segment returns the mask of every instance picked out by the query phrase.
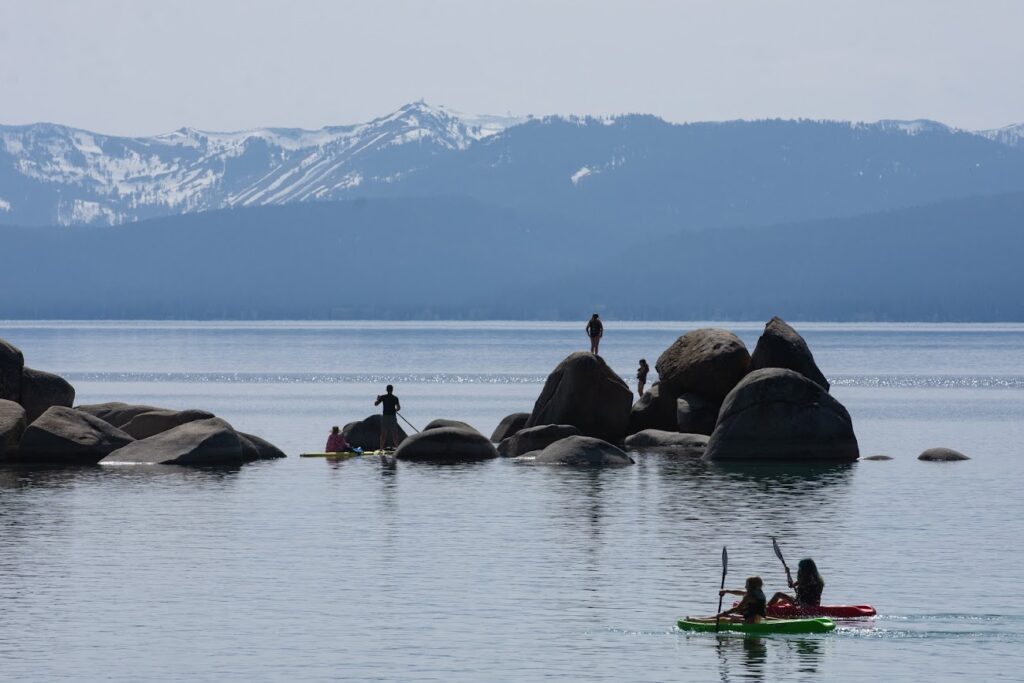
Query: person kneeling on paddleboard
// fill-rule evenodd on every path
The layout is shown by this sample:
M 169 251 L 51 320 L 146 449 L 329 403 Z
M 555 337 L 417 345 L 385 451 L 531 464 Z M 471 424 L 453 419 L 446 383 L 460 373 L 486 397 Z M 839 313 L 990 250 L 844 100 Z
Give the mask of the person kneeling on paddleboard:
M 802 608 L 815 608 L 821 606 L 821 598 L 824 587 L 824 581 L 819 572 L 813 559 L 805 558 L 798 563 L 798 571 L 797 580 L 794 582 L 787 568 L 787 581 L 789 586 L 795 590 L 795 596 L 780 592 L 776 593 L 769 602 L 769 607 L 785 603 L 792 604 Z
M 325 453 L 338 453 L 351 450 L 351 448 L 342 434 L 341 434 L 338 426 L 333 426 L 327 440 L 325 448 Z
M 767 602 L 763 590 L 763 580 L 758 576 L 747 577 L 744 590 L 728 589 L 723 589 L 718 592 L 721 597 L 727 594 L 742 596 L 741 600 L 736 606 L 717 615 L 719 617 L 732 617 L 736 615 L 740 615 L 745 623 L 760 623 L 762 619 L 767 616 Z

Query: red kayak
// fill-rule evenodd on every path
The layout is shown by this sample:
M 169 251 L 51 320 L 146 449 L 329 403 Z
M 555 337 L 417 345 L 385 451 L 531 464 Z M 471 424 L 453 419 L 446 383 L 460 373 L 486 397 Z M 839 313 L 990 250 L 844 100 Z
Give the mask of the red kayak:
M 781 603 L 767 608 L 768 617 L 781 618 L 796 618 L 827 617 L 843 619 L 871 617 L 877 614 L 876 610 L 870 605 L 822 605 L 815 607 L 803 607 L 788 603 Z M 734 607 L 740 603 L 734 603 Z

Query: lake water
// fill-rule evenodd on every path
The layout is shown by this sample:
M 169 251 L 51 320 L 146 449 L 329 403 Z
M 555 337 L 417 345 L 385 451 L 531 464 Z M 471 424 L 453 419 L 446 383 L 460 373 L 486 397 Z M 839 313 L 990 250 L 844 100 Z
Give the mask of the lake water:
M 603 472 L 547 468 L 501 460 L 453 468 L 405 464 L 388 473 L 369 459 L 336 463 L 294 457 L 222 471 L 98 467 L 54 470 L 0 469 L 0 678 L 15 681 L 89 680 L 690 681 L 1020 680 L 1024 669 L 1024 552 L 1019 539 L 1024 509 L 1024 325 L 849 325 L 797 324 L 854 420 L 863 455 L 888 454 L 895 460 L 816 469 L 717 466 L 652 454 L 637 454 L 637 466 Z M 263 435 L 293 455 L 322 448 L 329 426 L 368 416 L 384 383 L 394 382 L 406 417 L 417 427 L 436 417 L 463 419 L 488 434 L 505 413 L 530 410 L 545 376 L 568 352 L 587 348 L 581 323 L 126 323 L 0 322 L 0 336 L 23 348 L 29 365 L 63 374 L 75 384 L 81 404 L 113 400 L 210 409 L 244 430 Z M 769 592 L 785 588 L 785 577 L 770 545 L 774 534 L 791 564 L 813 555 L 826 579 L 825 601 L 875 604 L 881 616 L 825 636 L 752 639 L 683 634 L 673 629 L 676 618 L 715 610 L 722 545 L 729 546 L 729 586 L 740 587 L 746 575 L 760 573 Z M 631 382 L 639 357 L 651 361 L 692 323 L 629 324 L 607 321 L 602 355 Z M 929 446 L 957 447 L 973 460 L 945 465 L 915 460 Z M 735 330 L 752 349 L 763 323 L 715 324 Z

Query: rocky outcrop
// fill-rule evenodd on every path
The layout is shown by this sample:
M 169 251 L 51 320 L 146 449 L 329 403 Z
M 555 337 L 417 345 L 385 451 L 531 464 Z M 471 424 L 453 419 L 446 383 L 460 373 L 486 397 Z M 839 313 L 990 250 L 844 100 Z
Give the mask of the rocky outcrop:
M 239 438 L 242 451 L 242 457 L 245 462 L 260 460 L 285 458 L 286 454 L 274 445 L 262 438 L 251 434 L 240 432 L 236 432 Z
M 450 464 L 480 461 L 494 458 L 498 455 L 494 445 L 485 437 L 477 432 L 453 427 L 440 427 L 433 429 L 425 430 L 404 440 L 396 450 L 394 456 L 398 460 L 425 462 L 439 464 Z
M 27 426 L 21 439 L 17 456 L 19 461 L 76 464 L 94 464 L 109 454 L 133 442 L 132 437 L 95 416 L 68 407 L 54 406 L 45 411 L 39 418 Z
M 200 410 L 155 410 L 138 414 L 125 424 L 121 429 L 136 439 L 145 439 L 183 424 L 198 420 L 209 419 L 215 417 L 211 412 Z
M 27 424 L 25 410 L 20 404 L 6 399 L 0 399 L 0 460 L 10 457 L 16 450 Z
M 632 402 L 632 392 L 621 378 L 613 372 L 603 359 L 591 353 L 578 352 L 572 354 L 560 363 L 549 376 L 527 422 L 527 427 L 552 424 L 566 424 L 575 426 L 582 434 L 619 443 L 626 434 Z
M 246 461 L 239 436 L 227 422 L 218 417 L 186 423 L 145 439 L 136 441 L 111 453 L 102 460 L 103 464 L 185 465 L 192 466 L 224 466 L 239 465 Z
M 380 448 L 380 438 L 382 417 L 379 413 L 368 417 L 363 420 L 346 424 L 341 431 L 343 435 L 352 448 L 361 448 L 365 450 L 375 450 Z M 397 431 L 397 440 L 400 445 L 408 436 L 399 424 Z
M 135 404 L 130 404 L 122 402 L 109 402 L 98 404 L 89 404 L 76 406 L 76 410 L 95 416 L 114 426 L 119 428 L 125 425 L 136 416 L 143 413 L 164 410 L 155 406 Z
M 648 429 L 656 429 L 670 431 L 676 430 L 677 417 L 677 408 L 676 401 L 678 394 L 671 386 L 656 381 L 631 408 L 629 423 L 627 433 L 632 434 Z
M 971 458 L 960 452 L 952 449 L 941 447 L 927 449 L 918 456 L 918 460 L 934 462 L 947 462 L 968 460 Z
M 631 465 L 635 462 L 624 452 L 615 446 L 600 439 L 586 436 L 571 436 L 553 443 L 535 454 L 534 462 L 538 464 L 545 464 L 584 467 L 605 467 Z
M 479 431 L 467 423 L 462 421 L 446 419 L 435 419 L 428 423 L 422 430 L 425 431 L 441 428 L 450 428 L 461 429 L 475 433 L 479 433 Z
M 529 413 L 512 413 L 501 420 L 491 436 L 491 441 L 497 443 L 515 434 L 525 427 L 530 415 Z
M 696 393 L 714 400 L 722 400 L 745 375 L 750 361 L 750 356 L 743 342 L 734 334 L 725 330 L 710 328 L 702 328 L 683 335 L 661 354 L 656 364 L 660 383 L 672 387 L 677 394 Z
M 764 330 L 751 356 L 749 371 L 770 367 L 785 368 L 798 372 L 821 386 L 828 392 L 830 385 L 816 364 L 813 355 L 805 341 L 793 328 L 776 315 L 767 323 Z
M 74 403 L 75 393 L 74 387 L 63 378 L 55 374 L 26 367 L 23 372 L 21 390 L 21 403 L 25 409 L 27 418 L 30 423 L 39 417 L 51 406 L 71 407 Z
M 730 392 L 723 403 L 717 424 L 709 442 L 705 457 L 711 460 L 753 459 L 758 460 L 849 461 L 858 459 L 859 451 L 850 416 L 846 409 L 819 385 L 796 371 L 778 368 L 765 368 L 751 373 Z
M 18 348 L 0 338 L 0 399 L 20 402 L 22 374 L 24 367 L 24 358 L 22 353 Z
M 652 429 L 648 429 L 626 437 L 625 444 L 626 450 L 647 450 L 668 451 L 679 454 L 699 457 L 704 455 L 709 439 L 708 435 L 698 434 L 688 434 Z
M 532 451 L 538 451 L 555 442 L 570 436 L 580 435 L 579 429 L 571 425 L 543 425 L 524 429 L 512 436 L 502 441 L 496 449 L 501 457 L 516 457 Z
M 676 429 L 680 432 L 686 433 L 710 435 L 713 431 L 716 424 L 721 406 L 720 402 L 711 400 L 697 394 L 687 393 L 679 396 L 676 402 Z

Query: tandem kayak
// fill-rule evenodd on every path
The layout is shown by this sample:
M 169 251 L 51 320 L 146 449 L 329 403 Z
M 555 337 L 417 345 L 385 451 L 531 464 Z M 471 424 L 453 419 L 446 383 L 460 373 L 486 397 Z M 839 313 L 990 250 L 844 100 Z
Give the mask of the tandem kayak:
M 804 634 L 825 633 L 835 630 L 836 624 L 828 618 L 779 619 L 768 618 L 757 623 L 736 622 L 722 619 L 717 630 L 724 632 L 732 632 L 759 635 L 784 634 Z M 695 632 L 716 632 L 716 626 L 715 619 L 696 619 L 688 618 L 678 620 L 677 625 L 680 630 Z
M 876 609 L 869 605 L 820 605 L 816 607 L 806 607 L 790 604 L 780 604 L 773 606 L 768 606 L 767 611 L 769 617 L 786 618 L 826 617 L 843 619 L 873 617 L 877 614 Z

